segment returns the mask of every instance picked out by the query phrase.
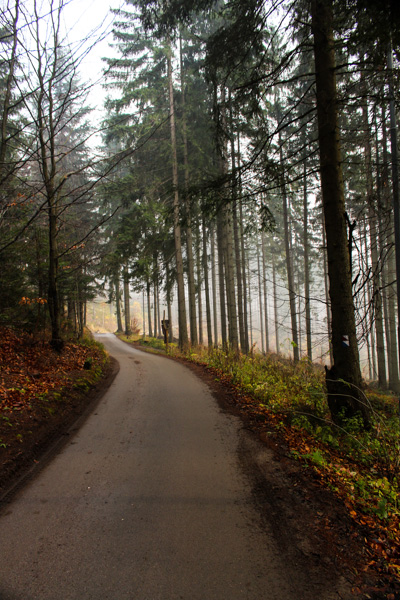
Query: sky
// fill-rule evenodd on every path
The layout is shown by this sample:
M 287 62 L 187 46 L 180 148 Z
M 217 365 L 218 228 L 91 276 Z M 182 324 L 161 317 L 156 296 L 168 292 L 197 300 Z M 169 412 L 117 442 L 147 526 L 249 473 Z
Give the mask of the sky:
M 112 27 L 115 16 L 110 12 L 110 8 L 118 8 L 123 4 L 123 0 L 67 0 L 63 13 L 64 22 L 69 42 L 78 46 L 83 39 L 91 38 L 83 42 L 84 47 L 88 48 L 96 42 L 83 59 L 80 68 L 82 81 L 91 81 L 94 85 L 89 95 L 89 103 L 95 110 L 94 119 L 98 120 L 103 112 L 103 103 L 107 94 L 102 85 L 102 71 L 104 64 L 101 59 L 105 56 L 112 56 L 113 52 L 109 45 L 112 41 Z

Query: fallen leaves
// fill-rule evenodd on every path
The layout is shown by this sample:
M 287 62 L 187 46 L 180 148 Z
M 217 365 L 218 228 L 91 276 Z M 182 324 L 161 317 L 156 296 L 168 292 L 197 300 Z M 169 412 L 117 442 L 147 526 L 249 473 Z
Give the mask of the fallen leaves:
M 9 328 L 0 327 L 0 411 L 14 411 L 31 410 L 33 403 L 43 399 L 50 393 L 63 388 L 76 373 L 84 370 L 84 364 L 95 354 L 99 352 L 96 346 L 88 346 L 70 342 L 66 343 L 64 351 L 61 355 L 52 351 L 49 342 L 39 342 L 32 336 L 23 332 L 17 332 Z
M 18 332 L 10 328 L 0 327 L 0 492 L 4 491 L 10 483 L 26 468 L 31 466 L 57 435 L 62 435 L 66 430 L 86 408 L 92 397 L 91 390 L 111 371 L 108 357 L 100 345 L 89 339 L 79 343 L 67 342 L 61 354 L 55 353 L 49 343 L 22 332 Z

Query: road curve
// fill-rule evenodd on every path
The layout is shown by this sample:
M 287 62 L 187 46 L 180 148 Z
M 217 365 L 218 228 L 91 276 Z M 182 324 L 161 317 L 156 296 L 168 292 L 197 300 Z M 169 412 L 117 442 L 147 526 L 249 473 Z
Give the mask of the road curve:
M 120 372 L 92 414 L 58 454 L 0 513 L 0 600 L 235 600 L 295 600 L 315 598 L 312 591 L 299 590 L 297 568 L 280 555 L 273 536 L 253 505 L 250 480 L 239 463 L 237 451 L 243 431 L 237 418 L 221 412 L 208 387 L 185 366 L 157 355 L 140 352 L 124 344 L 112 335 L 100 335 L 99 339 L 120 363 Z

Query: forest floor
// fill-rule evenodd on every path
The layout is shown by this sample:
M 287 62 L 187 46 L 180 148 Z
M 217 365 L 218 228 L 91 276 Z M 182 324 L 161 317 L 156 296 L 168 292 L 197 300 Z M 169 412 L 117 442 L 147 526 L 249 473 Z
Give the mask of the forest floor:
M 4 500 L 25 473 L 44 462 L 46 453 L 58 442 L 67 439 L 69 429 L 88 414 L 105 389 L 109 386 L 117 370 L 115 363 L 109 359 L 98 344 L 91 342 L 85 344 L 67 343 L 62 355 L 55 354 L 46 342 L 37 343 L 31 336 L 17 334 L 10 329 L 0 328 L 0 494 Z M 273 451 L 276 463 L 287 473 L 285 485 L 279 491 L 280 501 L 292 498 L 294 489 L 302 503 L 313 506 L 311 521 L 303 520 L 295 525 L 304 529 L 304 537 L 308 538 L 311 530 L 318 536 L 321 564 L 339 570 L 352 584 L 355 598 L 379 600 L 400 600 L 400 578 L 393 576 L 393 571 L 387 568 L 388 560 L 397 561 L 399 548 L 394 545 L 390 548 L 384 533 L 384 524 L 375 519 L 356 514 L 344 497 L 339 496 L 326 486 L 326 481 L 316 469 L 293 458 L 293 443 L 285 428 L 278 428 L 252 410 L 247 398 L 226 378 L 219 376 L 211 368 L 182 358 L 174 358 L 184 362 L 209 385 L 222 408 L 240 416 L 246 429 L 253 431 L 258 438 Z

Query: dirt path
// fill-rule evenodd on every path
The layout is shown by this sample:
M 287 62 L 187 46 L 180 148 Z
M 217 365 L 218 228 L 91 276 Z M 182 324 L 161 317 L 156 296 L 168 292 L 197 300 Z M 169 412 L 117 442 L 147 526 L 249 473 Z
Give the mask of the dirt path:
M 280 511 L 281 492 L 270 452 L 243 429 L 238 418 L 221 412 L 208 386 L 183 365 L 156 355 L 143 353 L 124 344 L 111 335 L 98 336 L 120 364 L 120 373 L 89 419 L 51 463 L 26 485 L 0 514 L 0 538 L 2 542 L 2 559 L 0 563 L 0 600 L 176 600 L 236 600 L 326 600 L 352 597 L 348 583 L 336 574 L 335 568 L 313 543 L 312 535 L 303 537 L 297 521 L 302 516 L 288 498 L 284 498 L 286 511 Z

